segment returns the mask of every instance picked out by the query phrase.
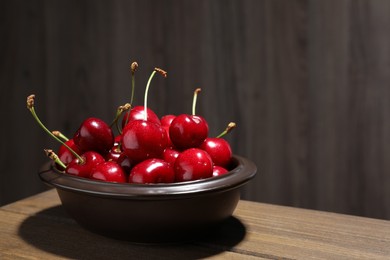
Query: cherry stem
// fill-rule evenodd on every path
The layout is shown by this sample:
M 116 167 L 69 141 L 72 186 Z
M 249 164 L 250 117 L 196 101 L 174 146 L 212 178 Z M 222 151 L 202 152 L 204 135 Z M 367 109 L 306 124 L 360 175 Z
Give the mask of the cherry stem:
M 114 119 L 110 125 L 110 128 L 112 128 L 115 123 L 117 129 L 120 134 L 121 132 L 121 130 L 118 125 L 118 121 L 120 117 L 123 113 L 131 108 L 131 104 L 129 103 L 127 103 L 123 105 L 118 107 L 116 113 L 116 115 Z
M 192 109 L 192 115 L 196 115 L 196 106 L 198 93 L 201 92 L 201 88 L 197 88 L 194 92 L 193 100 Z
M 59 131 L 55 130 L 56 131 L 52 131 L 53 134 L 65 142 L 70 140 L 68 139 L 70 138 L 68 138 Z
M 135 88 L 135 73 L 138 67 L 138 63 L 137 62 L 133 62 L 130 67 L 131 73 L 131 84 L 132 82 L 131 89 L 131 94 L 130 105 L 134 104 L 133 103 Z M 129 118 L 130 117 L 126 117 L 125 123 L 124 125 L 126 126 L 128 122 Z M 122 132 L 117 125 L 118 132 L 120 133 Z
M 59 142 L 65 146 L 73 155 L 79 159 L 81 164 L 85 162 L 84 161 L 80 155 L 79 155 L 71 148 L 64 142 L 59 138 L 53 134 L 50 130 L 49 131 L 41 121 L 37 115 L 34 108 L 35 95 L 31 95 L 27 97 L 27 107 L 30 111 L 32 115 L 37 122 L 41 127 L 46 132 L 52 137 Z
M 146 122 L 147 118 L 147 103 L 148 93 L 150 85 L 151 82 L 156 72 L 159 72 L 162 76 L 167 77 L 167 72 L 159 68 L 155 68 L 153 72 L 151 74 L 148 80 L 147 85 L 145 90 L 144 101 L 144 119 Z
M 61 161 L 57 154 L 54 153 L 53 150 L 49 149 L 44 149 L 46 156 L 47 156 L 61 167 L 65 170 L 66 169 L 66 165 Z
M 138 63 L 137 62 L 133 62 L 130 67 L 131 68 L 132 82 L 131 95 L 130 104 L 134 103 L 133 102 L 135 87 L 135 73 L 138 67 Z
M 216 138 L 220 138 L 227 134 L 228 133 L 233 129 L 236 127 L 236 123 L 232 122 L 230 122 L 224 131 L 217 136 Z

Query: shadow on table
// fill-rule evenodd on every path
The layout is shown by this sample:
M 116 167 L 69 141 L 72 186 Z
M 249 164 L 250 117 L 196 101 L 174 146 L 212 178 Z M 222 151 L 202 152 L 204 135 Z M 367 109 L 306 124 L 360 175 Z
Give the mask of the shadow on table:
M 224 252 L 229 250 L 243 240 L 246 234 L 246 229 L 242 222 L 236 218 L 230 217 L 214 230 L 203 237 L 190 242 L 164 245 L 140 245 L 120 240 L 116 240 L 91 233 L 81 227 L 72 219 L 67 214 L 61 206 L 57 206 L 40 212 L 26 219 L 19 228 L 19 235 L 27 242 L 37 248 L 56 255 L 69 258 L 80 259 L 127 259 L 131 258 L 164 259 L 196 259 L 203 258 Z

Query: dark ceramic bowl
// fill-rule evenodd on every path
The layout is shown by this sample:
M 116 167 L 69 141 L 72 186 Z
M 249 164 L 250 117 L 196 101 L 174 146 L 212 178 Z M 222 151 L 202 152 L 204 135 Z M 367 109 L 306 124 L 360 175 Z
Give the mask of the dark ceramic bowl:
M 55 188 L 65 209 L 80 225 L 93 232 L 107 236 L 142 243 L 176 242 L 191 239 L 211 229 L 232 215 L 240 198 L 239 188 L 255 176 L 257 170 L 255 165 L 249 160 L 239 156 L 234 156 L 231 171 L 224 175 L 201 180 L 169 184 L 122 184 L 97 181 L 66 175 L 57 170 L 52 163 L 46 163 L 39 172 L 39 176 L 44 183 Z

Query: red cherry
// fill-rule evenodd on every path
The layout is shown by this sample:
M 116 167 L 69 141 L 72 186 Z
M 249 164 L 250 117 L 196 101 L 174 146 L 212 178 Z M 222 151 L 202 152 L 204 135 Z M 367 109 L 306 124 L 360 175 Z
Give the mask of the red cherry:
M 127 181 L 126 175 L 122 167 L 115 162 L 111 161 L 107 161 L 99 164 L 92 170 L 89 177 L 92 179 L 97 180 L 112 182 L 114 182 L 123 183 Z
M 165 149 L 163 153 L 163 157 L 164 161 L 165 161 L 171 164 L 172 165 L 174 165 L 175 162 L 180 153 L 180 152 L 172 148 L 169 148 L 169 147 Z
M 183 181 L 187 181 L 207 178 L 212 177 L 213 171 L 213 165 L 211 157 L 203 150 L 196 148 L 190 148 L 180 153 L 176 160 L 174 165 L 175 175 L 175 180 L 179 182 Z
M 132 121 L 137 120 L 142 120 L 146 117 L 145 116 L 144 106 L 135 106 L 135 107 L 125 114 L 122 120 L 122 128 L 124 128 L 127 121 L 127 124 Z M 161 124 L 160 120 L 158 117 L 151 109 L 147 108 L 147 119 L 145 120 L 153 122 L 159 125 Z
M 112 147 L 114 143 L 114 136 L 112 131 L 110 127 L 103 121 L 97 118 L 86 118 L 81 125 L 74 135 L 73 139 L 75 144 L 83 151 L 95 151 L 99 153 L 104 154 L 108 152 Z
M 230 145 L 225 139 L 221 138 L 206 138 L 204 142 L 199 146 L 199 148 L 204 150 L 209 154 L 213 161 L 214 165 L 222 166 L 223 167 L 227 167 L 229 164 L 231 160 L 232 156 L 232 151 Z
M 185 149 L 193 147 L 198 147 L 207 138 L 209 129 L 208 125 L 206 121 L 203 117 L 195 115 L 182 114 L 177 116 L 172 122 L 170 126 L 169 131 L 170 138 L 174 146 L 175 146 L 181 149 Z
M 131 161 L 138 162 L 148 159 L 153 158 L 161 158 L 162 154 L 168 143 L 167 135 L 165 131 L 161 126 L 149 121 L 139 120 L 134 120 L 127 124 L 123 131 L 122 136 L 122 148 L 124 153 L 128 156 Z
M 130 173 L 129 178 L 129 183 L 170 183 L 174 182 L 175 174 L 173 168 L 169 163 L 165 161 L 160 159 L 153 158 L 144 161 L 134 166 Z
M 213 168 L 213 177 L 220 176 L 227 173 L 228 171 L 228 170 L 220 166 L 214 165 Z
M 82 162 L 77 158 L 76 158 L 70 162 L 65 170 L 66 173 L 77 176 L 82 177 L 89 178 L 90 174 L 97 165 L 105 161 L 103 157 L 103 156 L 96 152 L 90 151 L 80 155 L 84 162 Z
M 60 160 L 66 165 L 70 163 L 75 157 L 76 159 L 75 155 L 66 147 L 67 146 L 61 145 L 57 153 Z M 70 139 L 64 143 L 69 146 L 74 151 L 78 154 L 82 154 L 82 152 L 75 144 L 73 140 L 74 139 Z
M 175 118 L 177 116 L 173 115 L 169 114 L 171 115 L 166 115 L 162 117 L 160 121 L 162 126 L 164 127 L 168 127 L 169 128 L 171 123 Z
M 122 168 L 127 174 L 129 173 L 131 169 L 134 164 L 123 152 L 118 159 L 116 161 Z

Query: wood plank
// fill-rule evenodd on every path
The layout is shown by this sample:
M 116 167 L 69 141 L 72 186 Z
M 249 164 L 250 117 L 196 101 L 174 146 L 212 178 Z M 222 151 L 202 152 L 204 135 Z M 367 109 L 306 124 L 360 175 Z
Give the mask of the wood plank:
M 273 259 L 303 259 L 312 258 L 337 259 L 386 259 L 390 254 L 390 221 L 338 214 L 245 201 L 240 201 L 232 219 L 212 236 L 204 239 L 177 245 L 157 245 L 153 246 L 137 245 L 96 235 L 85 230 L 68 217 L 60 205 L 55 189 L 33 197 L 0 208 L 0 228 L 3 235 L 0 241 L 0 257 L 4 259 L 67 258 L 83 258 L 103 259 L 109 257 L 142 257 L 166 259 L 200 258 L 221 259 L 252 259 L 256 258 Z

